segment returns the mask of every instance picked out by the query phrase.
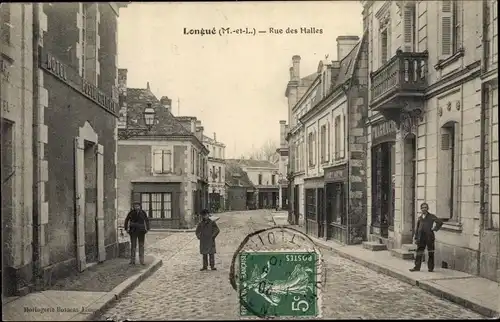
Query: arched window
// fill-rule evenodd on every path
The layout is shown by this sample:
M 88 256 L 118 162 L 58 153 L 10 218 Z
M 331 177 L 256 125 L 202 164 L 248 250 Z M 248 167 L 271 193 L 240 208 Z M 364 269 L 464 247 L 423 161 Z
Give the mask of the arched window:
M 444 218 L 449 218 L 449 220 L 457 220 L 456 211 L 458 184 L 458 169 L 457 136 L 458 122 L 449 122 L 440 128 L 438 159 L 438 196 L 437 194 L 438 203 L 437 216 Z

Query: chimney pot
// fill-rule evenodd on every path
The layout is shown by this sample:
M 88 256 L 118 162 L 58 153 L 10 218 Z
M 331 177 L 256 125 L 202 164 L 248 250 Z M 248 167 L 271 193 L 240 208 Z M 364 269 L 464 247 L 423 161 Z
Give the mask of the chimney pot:
M 217 142 L 216 133 L 217 132 L 212 133 L 214 134 L 214 141 Z
M 293 79 L 291 80 L 299 81 L 300 79 L 300 63 L 301 57 L 298 55 L 294 55 L 292 58 L 293 65 L 292 70 L 293 68 Z

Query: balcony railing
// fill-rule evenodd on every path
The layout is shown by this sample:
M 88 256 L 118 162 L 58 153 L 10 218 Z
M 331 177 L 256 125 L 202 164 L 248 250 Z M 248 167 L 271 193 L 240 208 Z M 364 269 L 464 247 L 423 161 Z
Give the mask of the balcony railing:
M 374 103 L 380 103 L 383 99 L 388 98 L 393 94 L 403 93 L 407 94 L 423 92 L 427 86 L 427 64 L 428 52 L 419 53 L 405 52 L 398 50 L 395 56 L 390 59 L 386 64 L 370 75 L 371 81 L 371 104 L 375 109 Z

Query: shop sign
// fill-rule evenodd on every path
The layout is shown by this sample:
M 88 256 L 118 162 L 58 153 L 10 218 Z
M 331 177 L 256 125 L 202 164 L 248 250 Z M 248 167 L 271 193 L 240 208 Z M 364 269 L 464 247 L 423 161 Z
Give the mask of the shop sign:
M 116 116 L 118 109 L 118 104 L 109 96 L 105 94 L 95 86 L 82 78 L 67 66 L 49 53 L 45 53 L 41 60 L 41 67 L 59 79 L 99 105 L 106 110 Z
M 397 130 L 396 123 L 393 121 L 385 121 L 385 122 L 374 125 L 372 125 L 371 131 L 372 137 L 372 141 L 385 137 L 395 135 Z
M 325 182 L 332 182 L 347 181 L 347 167 L 345 166 L 340 167 L 342 168 L 337 168 L 325 169 Z

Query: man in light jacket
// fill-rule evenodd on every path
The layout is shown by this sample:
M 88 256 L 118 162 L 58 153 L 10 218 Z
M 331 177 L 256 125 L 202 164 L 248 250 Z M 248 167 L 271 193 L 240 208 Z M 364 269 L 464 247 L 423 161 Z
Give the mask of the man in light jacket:
M 208 210 L 204 209 L 201 211 L 202 219 L 196 229 L 196 235 L 200 242 L 200 253 L 202 254 L 203 264 L 201 271 L 207 270 L 209 263 L 212 270 L 216 270 L 215 264 L 215 260 L 216 246 L 215 239 L 218 235 L 220 231 L 217 225 L 214 221 L 209 218 L 209 214 Z

